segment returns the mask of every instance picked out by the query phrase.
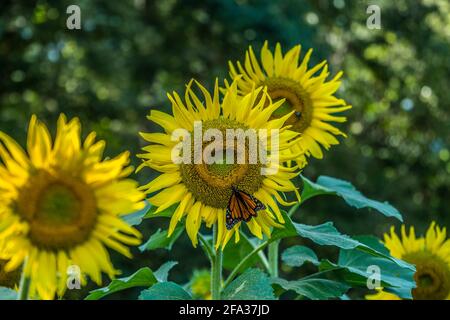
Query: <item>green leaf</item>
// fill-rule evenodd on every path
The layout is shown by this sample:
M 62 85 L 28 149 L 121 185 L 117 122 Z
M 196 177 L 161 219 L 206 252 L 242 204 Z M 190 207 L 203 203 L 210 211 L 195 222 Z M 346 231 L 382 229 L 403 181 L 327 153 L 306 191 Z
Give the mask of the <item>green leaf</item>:
M 166 282 L 168 278 L 169 273 L 174 266 L 178 264 L 178 262 L 174 261 L 168 261 L 159 267 L 159 269 L 154 272 L 154 275 L 158 282 Z
M 352 249 L 361 245 L 359 242 L 346 235 L 339 233 L 334 226 L 332 222 L 327 222 L 323 224 L 314 226 L 310 225 L 301 224 L 293 222 L 286 212 L 282 211 L 282 215 L 285 220 L 284 228 L 276 228 L 273 232 L 270 240 L 273 241 L 288 237 L 299 236 L 307 238 L 320 245 L 329 245 L 336 246 L 343 249 Z
M 302 203 L 313 197 L 323 195 L 335 195 L 335 192 L 332 191 L 318 184 L 313 182 L 304 176 L 300 175 L 302 179 L 303 183 L 303 187 L 301 195 L 301 201 Z
M 227 286 L 223 291 L 222 298 L 225 300 L 271 300 L 275 299 L 275 298 L 269 277 L 259 269 L 247 269 L 243 274 L 238 277 Z
M 164 264 L 154 273 L 149 267 L 142 268 L 137 271 L 133 274 L 127 277 L 120 278 L 112 280 L 108 286 L 91 291 L 89 295 L 86 298 L 86 300 L 98 300 L 106 296 L 114 293 L 120 291 L 131 288 L 138 287 L 150 287 L 159 281 L 167 281 L 168 272 L 178 263 L 173 261 L 169 261 Z
M 223 267 L 228 270 L 233 270 L 240 261 L 244 259 L 247 255 L 251 253 L 255 247 L 256 244 L 259 239 L 250 239 L 245 236 L 241 234 L 240 242 L 236 243 L 234 241 L 230 241 L 223 252 Z M 245 263 L 241 268 L 241 270 L 245 270 L 255 265 L 259 260 L 257 253 Z
M 143 217 L 143 219 L 152 218 L 162 217 L 171 218 L 176 209 L 178 205 L 179 204 L 175 204 L 171 206 L 170 207 L 163 210 L 161 212 L 155 213 L 158 208 L 159 207 L 151 206 L 150 204 L 150 206 L 146 213 Z
M 282 254 L 281 258 L 283 262 L 287 265 L 294 267 L 298 267 L 302 266 L 305 262 L 309 262 L 315 265 L 319 265 L 319 261 L 315 253 L 310 248 L 303 246 L 297 245 L 289 248 L 285 250 Z
M 130 288 L 142 286 L 145 287 L 149 287 L 156 283 L 157 279 L 151 269 L 147 267 L 140 269 L 130 276 L 116 279 L 112 280 L 110 284 L 106 287 L 101 288 L 91 291 L 89 295 L 86 298 L 86 300 L 97 300 L 116 292 Z
M 411 268 L 400 266 L 395 262 L 391 260 L 369 254 L 369 253 L 357 250 L 341 250 L 339 256 L 338 263 L 334 264 L 327 262 L 321 264 L 321 270 L 340 267 L 350 274 L 343 274 L 348 282 L 354 285 L 359 285 L 367 287 L 367 279 L 373 274 L 369 268 L 379 267 L 381 284 L 387 292 L 391 292 L 404 299 L 412 299 L 411 291 L 415 286 L 414 276 L 415 270 Z M 364 238 L 359 241 L 367 241 L 367 237 Z M 378 246 L 385 247 L 378 241 Z
M 17 293 L 15 290 L 8 288 L 4 287 L 0 287 L 0 300 L 16 300 L 17 298 Z
M 155 233 L 151 235 L 147 242 L 139 247 L 141 252 L 146 251 L 158 249 L 165 249 L 170 250 L 173 245 L 183 232 L 184 228 L 184 224 L 178 224 L 173 233 L 169 238 L 168 235 L 168 230 L 164 230 L 158 229 Z
M 373 243 L 363 243 L 344 234 L 339 233 L 330 221 L 325 223 L 317 226 L 312 226 L 294 223 L 295 228 L 300 236 L 307 238 L 320 245 L 331 245 L 336 246 L 342 249 L 357 249 L 374 256 L 390 260 L 399 266 L 415 272 L 415 267 L 412 265 L 403 261 L 393 257 L 387 252 L 385 248 L 379 251 L 379 244 L 372 248 Z
M 285 222 L 282 228 L 274 228 L 270 239 L 268 240 L 271 242 L 290 237 L 298 236 L 298 233 L 293 222 L 286 212 L 283 210 L 281 210 L 282 215 L 285 221 Z
M 182 287 L 177 284 L 173 282 L 162 282 L 154 285 L 150 288 L 142 291 L 138 298 L 141 300 L 193 300 L 189 293 L 185 291 Z
M 143 219 L 163 217 L 166 218 L 171 218 L 178 204 L 176 204 L 156 214 L 157 207 L 153 206 L 146 201 L 146 205 L 143 209 L 127 215 L 122 216 L 122 219 L 132 226 L 141 224 Z
M 381 257 L 392 261 L 401 267 L 407 268 L 411 270 L 415 271 L 415 267 L 401 260 L 394 258 L 388 254 L 385 248 L 380 251 L 376 249 L 380 249 L 379 245 L 372 247 L 373 243 L 363 243 L 348 236 L 349 235 L 342 234 L 335 228 L 332 222 L 327 222 L 323 224 L 314 226 L 296 223 L 294 223 L 286 213 L 282 212 L 285 222 L 285 228 L 275 229 L 271 238 L 270 241 L 272 241 L 287 237 L 298 236 L 298 235 L 302 237 L 307 238 L 319 245 L 335 246 L 341 249 L 356 249 L 361 250 L 375 256 Z
M 139 225 L 142 221 L 143 218 L 147 213 L 150 210 L 151 206 L 148 202 L 145 202 L 146 204 L 144 208 L 143 209 L 127 215 L 122 216 L 122 219 L 130 225 L 135 226 L 135 225 Z
M 336 246 L 343 249 L 352 249 L 358 247 L 360 243 L 346 235 L 339 233 L 334 226 L 332 222 L 326 222 L 326 223 L 319 225 L 314 226 L 302 224 L 294 223 L 296 229 L 298 234 L 302 237 L 307 238 L 320 245 L 331 245 Z
M 381 202 L 367 198 L 362 194 L 349 182 L 331 177 L 327 176 L 320 176 L 315 183 L 302 176 L 304 184 L 303 183 L 302 201 L 306 201 L 308 199 L 318 195 L 337 195 L 344 199 L 347 204 L 356 208 L 370 208 L 374 209 L 388 217 L 393 217 L 401 221 L 403 221 L 402 217 L 399 211 L 387 202 Z
M 292 281 L 288 281 L 284 279 L 278 278 L 272 280 L 274 284 L 279 285 L 286 290 L 292 290 L 301 295 L 313 300 L 323 300 L 333 298 L 338 298 L 347 292 L 350 286 L 344 283 L 339 282 L 322 278 L 319 274 L 317 274 L 298 280 Z
M 337 279 L 339 279 L 349 284 L 354 287 L 366 287 L 369 274 L 365 275 L 361 275 L 359 274 L 353 273 L 346 268 L 332 262 L 326 259 L 325 259 L 320 262 L 319 269 L 322 272 L 326 272 L 332 275 Z
M 374 236 L 366 235 L 354 236 L 353 238 L 362 243 L 385 255 L 390 255 L 389 251 L 383 244 L 380 240 L 380 239 Z

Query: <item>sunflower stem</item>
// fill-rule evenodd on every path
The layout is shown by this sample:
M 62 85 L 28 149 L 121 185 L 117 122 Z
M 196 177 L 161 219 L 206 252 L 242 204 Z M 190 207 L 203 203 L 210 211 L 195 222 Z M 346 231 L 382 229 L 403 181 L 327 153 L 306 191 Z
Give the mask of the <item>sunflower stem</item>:
M 270 275 L 273 277 L 278 277 L 278 270 L 279 266 L 278 261 L 279 245 L 280 241 L 279 240 L 273 242 L 269 244 L 268 249 L 268 257 L 269 261 Z
M 25 271 L 27 267 L 27 259 L 25 259 L 23 266 L 20 282 L 19 290 L 17 298 L 19 300 L 28 300 L 29 291 L 30 287 L 30 277 L 26 275 L 26 271 Z
M 211 261 L 211 288 L 212 300 L 220 300 L 221 291 L 222 285 L 222 257 L 223 255 L 222 250 L 219 246 L 215 251 L 214 257 Z M 217 224 L 214 224 L 213 229 L 213 246 L 217 241 Z
M 268 260 L 263 250 L 258 250 L 260 251 L 257 251 L 258 256 L 265 269 L 268 271 L 266 272 L 270 272 L 270 268 Z M 254 244 L 242 230 L 241 229 L 240 234 L 241 238 L 243 238 L 252 246 L 253 250 L 259 247 L 257 246 L 259 245 Z
M 300 206 L 300 203 L 296 203 L 296 204 L 292 206 L 290 210 L 289 210 L 287 215 L 290 217 L 292 217 L 293 214 L 297 211 Z M 302 199 L 302 204 L 305 200 L 307 199 Z
M 268 241 L 265 241 L 257 247 L 255 247 L 253 251 L 240 261 L 230 274 L 225 281 L 223 285 L 224 288 L 228 286 L 236 276 L 244 265 L 252 258 L 262 250 L 268 245 Z
M 212 262 L 214 258 L 215 255 L 211 246 L 208 242 L 204 237 L 203 235 L 199 233 L 198 236 L 201 246 L 202 247 L 210 262 Z

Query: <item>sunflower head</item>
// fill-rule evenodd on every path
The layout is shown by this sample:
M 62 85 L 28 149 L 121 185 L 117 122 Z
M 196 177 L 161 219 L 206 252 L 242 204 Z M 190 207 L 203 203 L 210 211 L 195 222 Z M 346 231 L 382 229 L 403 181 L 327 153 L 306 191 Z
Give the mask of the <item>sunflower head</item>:
M 217 80 L 212 97 L 202 85 L 196 83 L 201 95 L 194 92 L 192 82 L 188 84 L 183 100 L 176 92 L 168 96 L 172 106 L 172 115 L 152 109 L 149 119 L 162 127 L 165 133 L 142 133 L 142 137 L 150 143 L 140 156 L 143 160 L 142 167 L 149 167 L 163 173 L 158 177 L 142 188 L 151 195 L 149 202 L 158 207 L 157 213 L 176 204 L 169 228 L 169 236 L 179 221 L 185 216 L 187 233 L 196 247 L 197 235 L 203 221 L 209 227 L 218 223 L 218 235 L 216 245 L 224 247 L 234 233 L 239 241 L 239 229 L 242 221 L 236 224 L 232 230 L 225 230 L 225 220 L 226 212 L 233 190 L 239 190 L 261 201 L 266 209 L 258 212 L 256 216 L 248 220 L 246 224 L 252 233 L 261 238 L 264 232 L 269 237 L 271 227 L 280 227 L 284 221 L 274 197 L 279 203 L 290 205 L 280 196 L 280 192 L 298 192 L 291 181 L 298 173 L 297 167 L 288 168 L 282 165 L 283 162 L 294 159 L 297 155 L 282 153 L 290 148 L 298 134 L 282 127 L 291 114 L 275 119 L 271 115 L 284 101 L 273 102 L 265 89 L 261 87 L 250 91 L 246 96 L 242 97 L 238 94 L 237 82 L 233 82 L 225 91 L 221 100 Z M 262 136 L 267 138 L 262 148 L 267 154 L 267 161 L 262 161 L 256 154 L 260 155 L 250 137 L 254 132 L 258 146 Z M 185 160 L 177 163 L 173 158 L 175 150 Z M 273 130 L 277 132 L 276 138 L 270 134 Z M 259 136 L 261 132 L 268 134 Z M 185 133 L 180 135 L 180 130 Z M 179 148 L 181 142 L 183 147 Z
M 432 222 L 424 237 L 416 237 L 414 227 L 410 227 L 408 234 L 404 225 L 401 228 L 401 236 L 399 237 L 395 232 L 394 226 L 391 229 L 390 234 L 385 234 L 384 241 L 392 256 L 403 260 L 416 266 L 416 272 L 414 276 L 416 287 L 412 290 L 413 299 L 422 300 L 446 300 L 450 299 L 450 240 L 446 238 L 446 228 L 441 228 Z M 380 290 L 379 294 L 368 296 L 369 299 L 389 299 L 393 297 L 398 298 L 398 297 Z
M 280 44 L 276 44 L 275 52 L 269 51 L 267 40 L 261 50 L 260 60 L 256 56 L 251 46 L 247 51 L 244 63 L 239 62 L 235 64 L 229 63 L 231 78 L 237 81 L 240 94 L 245 95 L 249 93 L 254 86 L 267 86 L 267 92 L 273 101 L 284 101 L 272 115 L 275 119 L 290 114 L 285 125 L 290 125 L 292 130 L 301 134 L 301 139 L 290 149 L 294 153 L 300 152 L 301 156 L 297 158 L 297 163 L 303 167 L 306 163 L 306 156 L 312 155 L 317 158 L 323 158 L 322 145 L 326 150 L 331 146 L 339 143 L 335 136 L 346 135 L 329 122 L 344 122 L 346 117 L 333 115 L 342 112 L 351 108 L 345 101 L 334 96 L 340 85 L 341 72 L 328 81 L 329 73 L 326 60 L 309 69 L 308 64 L 313 50 L 308 51 L 300 61 L 301 46 L 297 45 L 283 55 Z
M 140 233 L 121 220 L 121 215 L 131 213 L 143 207 L 144 194 L 137 189 L 137 182 L 126 178 L 134 170 L 128 166 L 129 160 L 128 151 L 112 159 L 103 160 L 104 141 L 95 142 L 95 133 L 89 134 L 83 143 L 80 138 L 81 127 L 77 118 L 67 122 L 65 115 L 61 115 L 58 119 L 56 137 L 53 141 L 47 127 L 33 116 L 29 124 L 26 153 L 11 137 L 0 131 L 0 239 L 4 244 L 0 251 L 0 257 L 8 260 L 4 267 L 7 272 L 18 269 L 26 260 L 24 268 L 25 275 L 31 279 L 31 294 L 47 299 L 53 299 L 56 293 L 61 296 L 66 289 L 67 272 L 73 264 L 80 269 L 79 281 L 84 283 L 87 275 L 97 283 L 101 284 L 101 273 L 105 271 L 111 278 L 119 272 L 114 269 L 105 247 L 109 247 L 129 257 L 130 253 L 126 245 L 136 245 L 140 243 Z

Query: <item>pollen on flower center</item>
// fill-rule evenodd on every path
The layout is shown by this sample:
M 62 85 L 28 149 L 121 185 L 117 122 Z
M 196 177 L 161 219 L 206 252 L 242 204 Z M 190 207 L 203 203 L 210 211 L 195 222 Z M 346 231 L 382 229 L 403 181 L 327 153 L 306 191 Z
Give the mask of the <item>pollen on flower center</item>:
M 96 202 L 93 191 L 87 185 L 75 178 L 65 175 L 52 174 L 43 170 L 39 170 L 31 176 L 27 184 L 21 192 L 17 202 L 18 211 L 21 215 L 29 224 L 30 228 L 29 232 L 31 241 L 38 247 L 49 249 L 67 249 L 85 241 L 91 232 L 95 224 L 97 215 Z
M 181 164 L 181 174 L 183 182 L 196 199 L 207 205 L 218 208 L 226 208 L 232 192 L 232 186 L 251 194 L 257 191 L 260 187 L 264 177 L 260 174 L 261 163 L 252 164 L 247 162 L 243 163 L 233 162 L 235 163 L 225 163 L 225 157 L 227 150 L 226 146 L 224 145 L 223 153 L 224 157 L 223 161 L 209 164 L 204 162 L 199 164 Z M 227 129 L 241 129 L 246 130 L 247 128 L 238 122 L 223 118 L 214 120 L 206 121 L 202 124 L 204 129 L 214 128 L 220 130 L 225 138 Z M 249 159 L 249 150 L 247 142 L 245 148 L 246 155 L 245 159 Z M 235 142 L 234 154 L 238 154 L 237 145 Z M 204 147 L 208 145 L 208 142 Z
M 295 111 L 293 115 L 285 122 L 285 125 L 292 125 L 292 130 L 300 133 L 306 130 L 311 125 L 313 108 L 311 100 L 309 96 L 299 83 L 289 78 L 276 77 L 274 78 L 268 78 L 261 84 L 267 87 L 267 91 L 272 100 L 276 101 L 280 99 L 286 99 L 285 103 L 273 113 L 272 117 L 277 118 L 281 117 L 293 111 Z
M 441 300 L 446 299 L 450 293 L 450 271 L 446 262 L 439 257 L 428 251 L 421 251 L 419 252 L 411 253 L 404 256 L 403 259 L 416 265 L 416 272 L 414 276 L 418 288 L 413 289 L 413 297 L 417 300 Z
M 220 176 L 227 176 L 232 172 L 235 167 L 235 165 L 223 163 L 214 163 L 207 166 L 207 170 L 212 174 L 214 174 Z
M 49 185 L 42 191 L 38 206 L 34 218 L 44 223 L 58 225 L 68 224 L 74 222 L 78 219 L 81 206 L 80 202 L 75 193 L 66 185 L 57 183 Z

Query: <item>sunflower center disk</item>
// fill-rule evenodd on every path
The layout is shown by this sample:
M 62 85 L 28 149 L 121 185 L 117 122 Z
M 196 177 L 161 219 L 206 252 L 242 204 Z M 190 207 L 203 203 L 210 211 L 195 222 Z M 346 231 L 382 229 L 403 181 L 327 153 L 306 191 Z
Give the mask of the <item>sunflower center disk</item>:
M 95 195 L 89 186 L 78 180 L 67 176 L 60 176 L 49 173 L 43 170 L 40 170 L 32 176 L 18 199 L 18 210 L 21 215 L 30 225 L 30 239 L 36 246 L 47 249 L 68 249 L 86 240 L 95 225 L 97 215 Z
M 285 122 L 285 125 L 292 125 L 292 130 L 302 133 L 310 126 L 313 114 L 313 108 L 311 100 L 306 91 L 294 80 L 286 78 L 274 77 L 276 78 L 268 78 L 261 84 L 267 86 L 267 90 L 270 97 L 275 102 L 281 99 L 286 99 L 282 106 L 279 107 L 272 115 L 273 118 L 279 118 L 293 111 L 295 111 L 293 115 Z
M 207 169 L 209 172 L 209 173 L 213 175 L 225 177 L 230 175 L 232 172 L 232 171 L 236 169 L 236 165 L 223 163 L 212 163 L 214 164 L 207 165 Z
M 210 153 L 204 150 L 218 150 L 214 146 L 220 142 L 215 140 L 202 143 L 202 163 L 181 164 L 181 174 L 184 184 L 196 199 L 209 206 L 217 208 L 226 208 L 232 193 L 232 186 L 251 194 L 255 192 L 261 187 L 264 176 L 260 174 L 262 165 L 259 160 L 255 163 L 250 163 L 251 154 L 258 150 L 250 150 L 248 140 L 235 139 L 232 145 L 227 144 L 226 137 L 227 129 L 235 130 L 240 129 L 245 130 L 249 129 L 235 121 L 222 118 L 203 122 L 203 130 L 216 129 L 222 133 L 221 154 L 217 155 L 214 151 Z M 244 161 L 239 160 L 242 153 Z M 238 146 L 244 140 L 244 145 Z M 194 145 L 190 150 L 195 150 Z M 213 156 L 214 162 L 210 161 Z M 192 153 L 190 158 L 193 159 Z
M 450 295 L 450 271 L 447 263 L 439 257 L 432 253 L 423 251 L 425 252 L 420 252 L 412 253 L 404 257 L 404 260 L 416 265 L 416 272 L 414 276 L 418 288 L 413 289 L 413 297 L 417 300 L 444 300 Z

